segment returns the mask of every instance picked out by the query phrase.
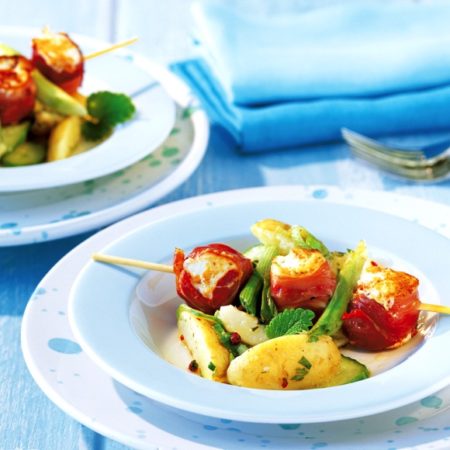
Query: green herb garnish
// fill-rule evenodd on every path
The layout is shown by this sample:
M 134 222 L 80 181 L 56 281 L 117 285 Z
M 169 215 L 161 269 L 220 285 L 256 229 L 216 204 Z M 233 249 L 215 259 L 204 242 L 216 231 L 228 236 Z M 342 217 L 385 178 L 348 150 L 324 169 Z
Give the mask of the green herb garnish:
M 292 377 L 291 376 L 291 380 L 298 381 L 299 381 L 303 380 L 306 375 L 307 375 L 309 371 L 310 370 L 304 367 L 303 368 L 299 368 L 296 370 L 296 374 Z
M 312 320 L 315 316 L 313 311 L 301 308 L 297 308 L 295 309 L 287 309 L 280 313 L 272 319 L 266 328 L 266 334 L 269 339 L 271 339 L 285 335 L 297 334 L 307 330 L 312 326 Z
M 305 368 L 310 369 L 312 366 L 311 362 L 304 356 L 301 356 L 303 357 L 299 360 L 299 364 L 303 365 Z
M 211 361 L 210 363 L 209 361 L 208 368 L 209 369 L 214 372 L 216 368 L 215 364 Z
M 300 367 L 296 369 L 296 374 L 290 379 L 296 381 L 301 381 L 309 372 L 312 366 L 311 362 L 304 356 L 302 356 L 302 358 L 297 362 L 303 367 Z
M 123 123 L 130 119 L 135 112 L 135 107 L 131 99 L 124 94 L 110 92 L 108 91 L 101 91 L 92 94 L 88 97 L 86 107 L 89 114 L 93 120 L 84 122 L 82 130 L 84 137 L 89 140 L 98 140 L 108 136 L 116 125 Z

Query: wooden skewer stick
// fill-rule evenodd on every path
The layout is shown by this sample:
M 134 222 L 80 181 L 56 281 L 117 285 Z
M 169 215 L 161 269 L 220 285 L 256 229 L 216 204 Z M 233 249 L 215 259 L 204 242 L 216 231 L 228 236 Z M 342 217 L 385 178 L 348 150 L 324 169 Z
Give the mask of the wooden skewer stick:
M 97 253 L 92 255 L 92 258 L 96 261 L 112 264 L 129 266 L 152 270 L 169 273 L 173 273 L 173 266 L 169 265 L 161 264 L 138 260 L 107 255 Z
M 129 39 L 112 45 L 108 47 L 101 50 L 96 51 L 84 56 L 84 60 L 87 60 L 92 59 L 96 57 L 123 47 L 130 45 L 134 43 L 138 40 L 138 37 L 134 37 Z
M 435 304 L 421 303 L 419 307 L 419 310 L 427 311 L 445 314 L 450 314 L 450 307 L 442 305 Z
M 97 253 L 92 255 L 92 258 L 97 261 L 111 264 L 115 264 L 135 267 L 169 273 L 173 273 L 173 266 L 169 265 L 155 263 L 139 260 L 119 257 L 107 255 Z M 450 307 L 436 304 L 420 303 L 419 310 L 432 312 L 444 314 L 450 314 Z

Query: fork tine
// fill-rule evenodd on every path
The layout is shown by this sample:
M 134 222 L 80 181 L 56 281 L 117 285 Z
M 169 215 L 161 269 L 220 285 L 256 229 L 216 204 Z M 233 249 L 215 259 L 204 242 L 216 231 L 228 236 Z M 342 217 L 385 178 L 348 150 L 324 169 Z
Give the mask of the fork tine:
M 349 144 L 354 145 L 362 145 L 373 150 L 384 154 L 389 157 L 392 157 L 408 159 L 418 159 L 416 160 L 424 159 L 424 153 L 420 150 L 406 150 L 394 147 L 387 146 L 369 138 L 345 128 L 341 130 L 344 138 Z
M 412 159 L 399 157 L 376 150 L 360 142 L 356 143 L 351 142 L 349 145 L 352 152 L 358 151 L 362 153 L 366 154 L 374 159 L 382 161 L 388 164 L 395 165 L 412 168 L 424 168 L 428 167 L 432 165 L 428 160 L 424 159 Z
M 375 157 L 370 153 L 363 151 L 359 148 L 354 148 L 354 154 L 359 157 L 372 164 L 377 166 L 390 173 L 416 181 L 435 181 L 447 178 L 450 174 L 450 158 L 441 160 L 436 164 L 426 167 L 417 167 L 415 168 L 402 165 L 395 165 L 388 162 L 377 157 Z

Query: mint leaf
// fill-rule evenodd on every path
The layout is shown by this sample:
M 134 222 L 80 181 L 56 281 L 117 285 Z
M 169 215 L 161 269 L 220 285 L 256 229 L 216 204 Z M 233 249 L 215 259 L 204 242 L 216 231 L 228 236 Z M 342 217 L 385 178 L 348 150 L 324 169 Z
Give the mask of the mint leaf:
M 135 111 L 135 107 L 130 98 L 124 94 L 105 91 L 100 91 L 90 95 L 87 100 L 87 110 L 90 115 L 111 126 L 113 126 L 126 121 L 131 118 Z
M 312 326 L 312 320 L 315 316 L 313 311 L 301 308 L 297 308 L 295 309 L 287 309 L 275 316 L 266 327 L 266 336 L 270 339 L 285 335 L 297 334 L 307 330 Z
M 92 93 L 87 99 L 86 105 L 89 115 L 94 119 L 90 122 L 85 122 L 82 129 L 84 137 L 89 140 L 98 140 L 103 138 L 110 134 L 115 126 L 128 120 L 132 117 L 135 112 L 135 107 L 131 99 L 124 94 L 105 91 Z
M 113 132 L 113 128 L 107 124 L 100 122 L 96 124 L 87 121 L 82 123 L 82 131 L 84 138 L 91 141 L 95 141 L 100 140 L 106 137 Z

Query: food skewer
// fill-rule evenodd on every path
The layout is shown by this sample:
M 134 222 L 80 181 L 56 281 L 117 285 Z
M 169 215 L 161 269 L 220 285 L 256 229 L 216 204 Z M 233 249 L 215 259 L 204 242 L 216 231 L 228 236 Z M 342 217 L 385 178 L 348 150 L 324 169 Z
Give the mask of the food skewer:
M 133 259 L 126 258 L 96 253 L 91 256 L 95 261 L 118 265 L 122 265 L 136 267 L 151 270 L 169 273 L 174 273 L 173 265 L 168 265 L 156 263 Z
M 140 260 L 96 253 L 91 256 L 96 261 L 111 264 L 128 266 L 168 273 L 175 273 L 172 265 L 161 264 Z M 450 314 L 450 307 L 442 305 L 425 303 L 420 303 L 418 310 L 433 312 L 443 314 Z
M 101 55 L 105 54 L 120 48 L 130 45 L 134 43 L 138 40 L 138 37 L 134 37 L 121 42 L 119 42 L 103 49 L 96 51 L 84 56 L 83 59 L 85 60 L 89 60 Z

